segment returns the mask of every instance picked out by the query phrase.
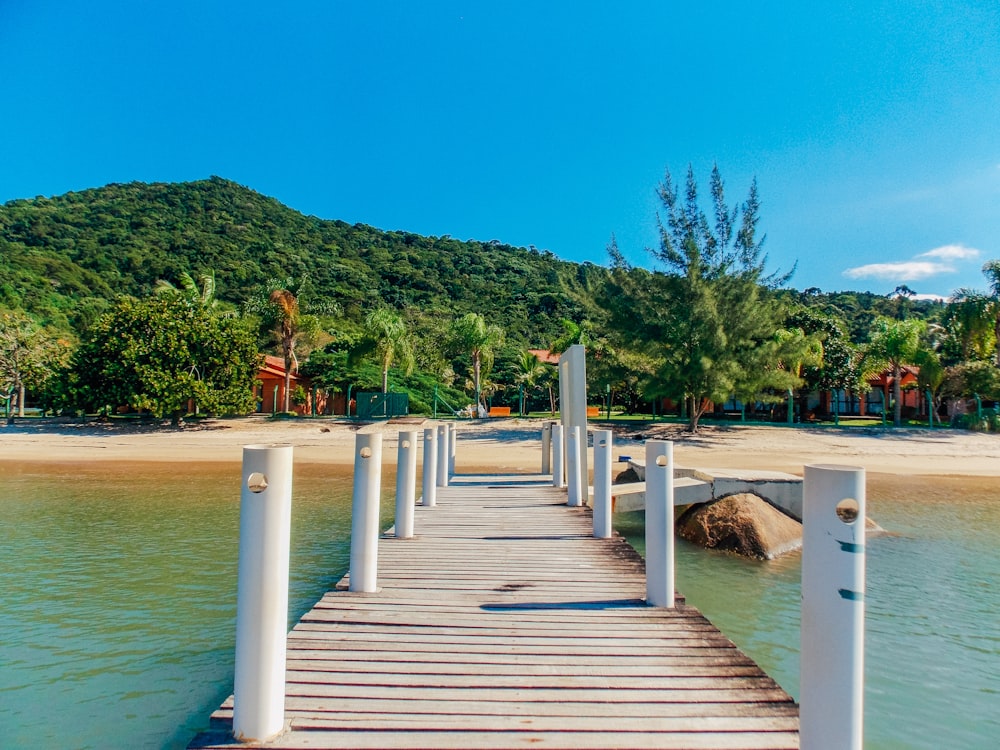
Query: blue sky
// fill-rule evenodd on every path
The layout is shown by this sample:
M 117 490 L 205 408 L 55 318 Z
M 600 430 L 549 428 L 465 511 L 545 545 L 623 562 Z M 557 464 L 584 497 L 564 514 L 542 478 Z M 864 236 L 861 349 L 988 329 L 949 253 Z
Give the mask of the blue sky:
M 1 0 L 0 10 L 0 201 L 79 190 L 112 182 L 196 180 L 215 174 L 239 182 L 308 214 L 422 233 L 537 246 L 566 259 L 607 264 L 606 246 L 612 233 L 633 264 L 652 265 L 643 248 L 656 244 L 656 187 L 667 169 L 679 180 L 691 164 L 705 189 L 714 162 L 725 177 L 729 201 L 742 201 L 755 176 L 763 203 L 761 223 L 772 270 L 799 266 L 790 286 L 889 292 L 904 283 L 919 293 L 944 295 L 961 286 L 984 287 L 981 264 L 1000 255 L 1000 2 L 980 2 L 567 2 L 229 2 L 174 0 L 169 3 L 48 0 Z

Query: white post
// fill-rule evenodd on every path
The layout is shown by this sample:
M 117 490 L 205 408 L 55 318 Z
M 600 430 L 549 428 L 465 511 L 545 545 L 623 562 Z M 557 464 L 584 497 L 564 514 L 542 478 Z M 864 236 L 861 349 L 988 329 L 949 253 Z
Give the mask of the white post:
M 377 564 L 379 528 L 379 503 L 380 499 L 382 438 L 381 433 L 356 433 L 352 510 L 349 591 L 354 592 L 364 592 L 371 593 L 377 591 Z
M 448 472 L 449 476 L 453 476 L 455 472 L 455 462 L 457 443 L 457 424 L 451 424 L 449 427 L 449 449 Z
M 552 422 L 545 422 L 542 427 L 541 440 L 542 447 L 541 474 L 545 475 L 551 473 L 552 433 Z
M 864 624 L 866 491 L 864 468 L 829 465 L 809 465 L 804 468 L 800 687 L 800 740 L 803 750 L 837 747 L 846 750 L 861 750 L 863 742 Z M 838 507 L 845 517 L 838 515 Z
M 284 726 L 286 639 L 288 628 L 288 597 L 292 472 L 292 445 L 250 445 L 243 448 L 238 577 L 234 696 L 233 733 L 239 741 L 266 741 L 281 732 Z
M 405 431 L 399 433 L 398 442 L 395 525 L 395 533 L 397 538 L 409 538 L 413 537 L 417 446 L 417 431 Z
M 594 431 L 594 485 L 593 508 L 593 532 L 595 538 L 608 538 L 612 536 L 612 432 L 608 430 Z
M 424 430 L 423 455 L 422 497 L 421 506 L 436 506 L 437 450 L 437 430 L 434 426 Z
M 557 488 L 563 488 L 565 485 L 564 457 L 565 453 L 563 446 L 563 429 L 562 425 L 558 423 L 553 423 L 552 429 L 553 486 Z
M 568 498 L 567 505 L 577 507 L 582 505 L 581 472 L 580 451 L 579 447 L 581 438 L 579 425 L 572 425 L 568 431 L 567 450 L 567 470 Z
M 675 607 L 674 544 L 674 482 L 673 443 L 669 441 L 650 440 L 645 442 L 646 480 L 645 518 L 646 562 L 646 597 L 648 605 L 669 608 Z
M 449 428 L 448 424 L 440 424 L 438 427 L 438 442 L 437 446 L 438 450 L 437 465 L 437 487 L 448 487 L 448 472 L 450 445 L 449 432 Z
M 569 443 L 569 431 L 574 425 L 579 427 L 581 439 L 577 446 L 579 453 L 577 462 L 580 467 L 580 474 L 585 482 L 589 479 L 587 440 L 587 430 L 586 357 L 585 348 L 581 345 L 573 345 L 560 356 L 559 365 L 560 391 L 561 399 L 560 403 L 561 419 L 565 431 L 567 450 Z M 567 468 L 571 465 L 567 457 Z

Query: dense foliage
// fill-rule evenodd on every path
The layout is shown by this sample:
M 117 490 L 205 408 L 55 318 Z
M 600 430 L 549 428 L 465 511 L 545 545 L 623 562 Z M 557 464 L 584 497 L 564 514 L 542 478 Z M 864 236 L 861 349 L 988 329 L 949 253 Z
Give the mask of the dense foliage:
M 89 329 L 73 359 L 72 370 L 63 382 L 62 405 L 92 412 L 111 407 L 126 406 L 161 417 L 171 417 L 175 422 L 192 409 L 215 414 L 243 414 L 252 410 L 254 401 L 253 389 L 260 361 L 255 334 L 241 319 L 213 315 L 203 307 L 175 298 L 159 296 L 140 300 L 123 297 Z
M 651 256 L 660 271 L 628 267 L 613 248 L 611 269 L 562 261 L 547 251 L 393 231 L 306 216 L 247 188 L 219 178 L 180 184 L 119 184 L 48 198 L 17 200 L 0 207 L 0 307 L 4 323 L 2 389 L 15 392 L 23 385 L 40 405 L 60 404 L 93 410 L 114 403 L 175 416 L 192 397 L 204 411 L 237 411 L 247 406 L 244 371 L 238 397 L 217 398 L 206 390 L 205 368 L 177 353 L 189 344 L 166 336 L 174 324 L 195 327 L 208 338 L 226 336 L 241 362 L 254 350 L 277 353 L 322 386 L 341 391 L 352 388 L 407 390 L 416 410 L 430 410 L 434 391 L 461 409 L 477 398 L 516 407 L 556 409 L 551 368 L 525 353 L 529 348 L 558 352 L 574 342 L 587 345 L 591 403 L 608 399 L 632 412 L 665 395 L 684 405 L 693 427 L 701 410 L 732 397 L 752 403 L 793 404 L 804 414 L 810 392 L 836 390 L 862 392 L 871 376 L 917 365 L 920 392 L 930 391 L 936 405 L 955 397 L 1000 398 L 998 335 L 1000 331 L 1000 262 L 986 263 L 987 291 L 958 289 L 951 304 L 920 300 L 904 285 L 891 295 L 789 289 L 767 272 L 757 231 L 760 208 L 755 186 L 741 205 L 728 206 L 715 170 L 705 213 L 692 174 L 680 190 L 667 178 L 660 187 L 662 240 Z M 158 383 L 123 374 L 123 363 L 133 356 L 111 321 L 141 314 L 161 317 L 162 340 L 149 327 L 131 343 L 162 346 L 158 361 L 143 365 Z M 914 320 L 919 339 L 891 355 L 887 337 L 897 322 Z M 77 339 L 83 342 L 69 371 L 54 379 Z
M 513 339 L 540 346 L 558 333 L 561 318 L 581 318 L 588 305 L 586 285 L 607 275 L 603 268 L 560 261 L 551 253 L 508 246 L 496 241 L 482 242 L 423 236 L 307 216 L 233 182 L 214 177 L 208 180 L 174 184 L 119 184 L 53 197 L 11 201 L 0 208 L 0 308 L 23 309 L 45 323 L 87 325 L 119 294 L 148 297 L 161 279 L 175 284 L 185 272 L 194 276 L 214 271 L 217 299 L 240 306 L 271 279 L 307 278 L 311 295 L 331 314 L 359 324 L 376 303 L 420 311 L 421 317 L 450 317 L 477 311 L 503 327 Z

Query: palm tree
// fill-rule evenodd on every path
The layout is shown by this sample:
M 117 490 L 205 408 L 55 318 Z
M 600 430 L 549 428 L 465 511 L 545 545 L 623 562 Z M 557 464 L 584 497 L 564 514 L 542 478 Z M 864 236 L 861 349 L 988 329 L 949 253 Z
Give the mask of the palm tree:
M 200 286 L 189 273 L 183 271 L 178 274 L 178 284 L 176 285 L 162 279 L 157 280 L 153 290 L 155 294 L 180 297 L 190 303 L 205 309 L 212 309 L 217 305 L 216 294 L 216 283 L 214 273 L 205 273 L 199 276 Z
M 996 366 L 1000 368 L 1000 260 L 990 260 L 983 265 L 982 271 L 987 278 L 989 283 L 990 293 L 990 307 L 992 314 L 992 320 L 997 344 L 995 360 Z
M 515 380 L 520 383 L 520 415 L 524 416 L 525 388 L 534 388 L 539 379 L 546 374 L 546 368 L 537 355 L 529 351 L 524 351 L 517 361 Z
M 952 299 L 945 313 L 945 321 L 949 334 L 960 345 L 962 360 L 979 359 L 987 355 L 994 342 L 989 339 L 994 335 L 995 323 L 994 300 L 988 295 L 976 290 L 963 288 L 954 292 Z
M 370 312 L 365 319 L 366 338 L 350 352 L 349 361 L 354 362 L 366 355 L 374 353 L 382 369 L 382 393 L 388 392 L 388 372 L 394 360 L 398 359 L 407 373 L 412 372 L 415 362 L 413 349 L 405 322 L 397 312 L 389 308 L 380 308 Z
M 270 293 L 269 302 L 274 308 L 276 315 L 274 334 L 278 341 L 284 359 L 285 375 L 283 402 L 283 411 L 290 412 L 290 383 L 292 372 L 298 370 L 298 362 L 295 351 L 300 329 L 300 314 L 298 300 L 295 294 L 286 289 L 275 289 Z
M 451 328 L 451 339 L 453 348 L 471 355 L 473 367 L 473 384 L 478 413 L 481 402 L 481 383 L 484 372 L 488 372 L 492 366 L 495 350 L 504 340 L 504 330 L 495 324 L 487 324 L 483 316 L 477 313 L 469 313 L 454 321 Z
M 891 369 L 893 380 L 893 422 L 895 426 L 901 426 L 901 379 L 903 366 L 908 363 L 913 364 L 920 347 L 920 337 L 924 326 L 923 322 L 916 319 L 898 321 L 879 317 L 874 324 L 874 331 L 869 343 L 866 357 L 870 371 Z

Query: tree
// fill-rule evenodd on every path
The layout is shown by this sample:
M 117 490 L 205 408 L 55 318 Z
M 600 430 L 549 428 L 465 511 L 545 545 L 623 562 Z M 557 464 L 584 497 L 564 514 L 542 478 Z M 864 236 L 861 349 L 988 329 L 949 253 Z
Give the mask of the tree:
M 994 329 L 994 336 L 996 348 L 995 363 L 997 367 L 1000 367 L 1000 260 L 990 260 L 985 263 L 982 269 L 983 273 L 987 276 L 990 290 L 990 308 Z
M 756 236 L 760 205 L 755 180 L 743 205 L 731 208 L 725 202 L 723 181 L 716 166 L 711 175 L 712 222 L 700 207 L 694 171 L 689 167 L 684 195 L 679 195 L 668 171 L 657 191 L 665 212 L 658 220 L 660 247 L 650 253 L 668 270 L 650 273 L 629 267 L 613 241 L 609 249 L 615 271 L 607 300 L 619 330 L 656 360 L 656 367 L 647 387 L 647 396 L 668 396 L 685 404 L 690 432 L 697 430 L 699 419 L 714 401 L 722 401 L 735 394 L 747 399 L 781 379 L 778 343 L 773 334 L 779 327 L 779 308 L 770 297 L 770 292 L 790 277 L 765 274 L 766 256 L 762 254 L 763 239 Z
M 5 397 L 16 401 L 18 416 L 24 417 L 25 394 L 28 389 L 42 390 L 69 358 L 70 344 L 66 336 L 60 336 L 40 326 L 29 316 L 21 311 L 5 311 L 0 314 L 0 389 Z
M 895 426 L 901 426 L 901 388 L 902 368 L 907 364 L 913 364 L 920 346 L 920 337 L 925 327 L 922 321 L 914 319 L 899 321 L 879 317 L 875 322 L 872 336 L 867 348 L 866 357 L 871 371 L 891 369 L 893 381 L 893 422 Z
M 179 284 L 175 285 L 163 279 L 158 279 L 153 289 L 155 294 L 173 296 L 184 300 L 191 304 L 197 305 L 206 309 L 212 309 L 217 306 L 215 277 L 213 273 L 206 273 L 199 276 L 200 286 L 187 271 L 181 271 L 177 276 Z
M 348 361 L 352 365 L 368 354 L 374 354 L 381 367 L 382 375 L 381 387 L 383 393 L 388 392 L 388 372 L 394 360 L 399 360 L 406 374 L 412 373 L 414 366 L 414 354 L 407 327 L 402 317 L 395 311 L 389 308 L 379 308 L 370 312 L 364 320 L 365 338 L 352 350 Z
M 520 404 L 519 413 L 523 417 L 525 402 L 525 390 L 534 388 L 540 380 L 546 373 L 547 366 L 532 352 L 525 350 L 520 355 L 517 361 L 515 378 L 520 386 Z
M 957 346 L 959 355 L 962 361 L 979 360 L 990 357 L 996 346 L 994 299 L 988 295 L 972 289 L 963 288 L 954 292 L 952 299 L 945 311 L 944 322 L 949 337 Z
M 170 417 L 177 425 L 192 401 L 208 413 L 246 413 L 252 410 L 254 402 L 253 389 L 260 362 L 254 333 L 243 320 L 213 316 L 206 310 L 170 296 L 157 296 L 142 300 L 123 298 L 90 329 L 73 359 L 69 382 L 70 394 L 76 407 L 89 411 L 127 405 L 138 411 L 148 411 L 158 417 Z
M 453 350 L 469 354 L 472 360 L 474 392 L 478 411 L 481 404 L 481 385 L 493 364 L 495 350 L 504 340 L 504 330 L 497 325 L 487 324 L 483 316 L 477 313 L 469 313 L 453 321 L 450 335 Z

